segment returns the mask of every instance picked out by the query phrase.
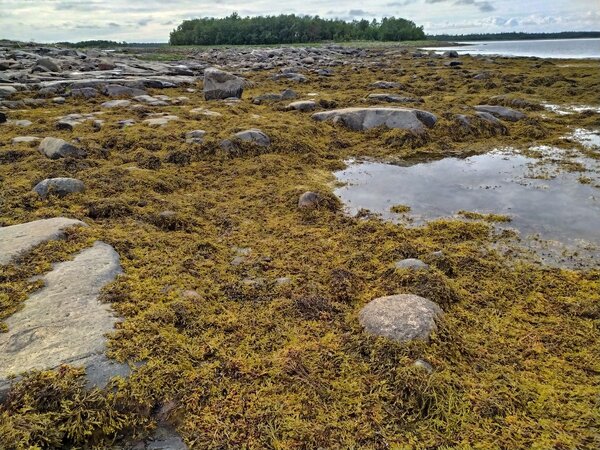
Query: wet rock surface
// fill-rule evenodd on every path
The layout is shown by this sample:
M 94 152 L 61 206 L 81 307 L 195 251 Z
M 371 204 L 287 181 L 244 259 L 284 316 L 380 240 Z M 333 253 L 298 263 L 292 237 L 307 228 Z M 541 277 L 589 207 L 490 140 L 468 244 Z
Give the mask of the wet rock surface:
M 419 132 L 434 126 L 437 120 L 436 116 L 426 111 L 404 108 L 348 108 L 317 113 L 312 116 L 316 121 L 331 121 L 335 123 L 339 123 L 355 131 L 362 131 L 381 126 L 389 128 L 396 128 Z

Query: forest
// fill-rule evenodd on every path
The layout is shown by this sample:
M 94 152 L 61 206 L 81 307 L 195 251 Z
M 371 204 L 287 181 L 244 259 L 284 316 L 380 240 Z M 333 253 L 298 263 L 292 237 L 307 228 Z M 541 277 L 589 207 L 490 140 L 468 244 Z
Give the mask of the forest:
M 341 42 L 354 40 L 381 41 L 421 40 L 425 38 L 423 27 L 419 27 L 413 22 L 405 19 L 392 17 L 369 21 L 364 20 L 348 22 L 338 19 L 325 19 L 315 16 L 280 15 L 276 16 L 241 17 L 236 13 L 224 18 L 205 18 L 186 20 L 170 33 L 170 45 L 244 45 L 305 43 L 329 41 Z

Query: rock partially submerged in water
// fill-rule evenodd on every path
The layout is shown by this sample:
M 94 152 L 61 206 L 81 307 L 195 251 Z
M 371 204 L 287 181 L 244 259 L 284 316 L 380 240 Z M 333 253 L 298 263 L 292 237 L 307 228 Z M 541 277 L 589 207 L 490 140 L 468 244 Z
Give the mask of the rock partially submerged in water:
M 331 121 L 335 123 L 339 123 L 355 131 L 361 131 L 382 126 L 389 128 L 394 128 L 403 129 L 415 132 L 419 132 L 423 131 L 427 128 L 433 127 L 437 121 L 437 117 L 433 114 L 429 112 L 416 109 L 406 108 L 385 107 L 377 108 L 363 108 L 355 107 L 315 113 L 312 117 L 318 121 Z
M 39 151 L 45 156 L 51 159 L 56 159 L 68 157 L 81 158 L 87 156 L 87 153 L 83 150 L 61 139 L 52 137 L 45 137 L 39 145 Z
M 28 252 L 41 243 L 53 240 L 62 239 L 65 235 L 64 230 L 73 226 L 85 226 L 86 224 L 78 220 L 60 217 L 55 218 L 45 219 L 6 227 L 0 227 L 0 265 L 9 263 L 18 257 Z
M 207 68 L 204 72 L 204 85 L 203 89 L 205 100 L 214 100 L 232 98 L 241 98 L 244 90 L 245 80 L 232 74 L 216 68 Z
M 56 195 L 62 197 L 72 193 L 84 192 L 84 184 L 82 181 L 72 178 L 64 178 L 60 177 L 58 178 L 46 179 L 38 183 L 33 189 L 41 198 L 45 198 L 50 194 Z
M 113 329 L 117 319 L 114 315 L 109 304 L 100 303 L 98 299 L 102 288 L 122 272 L 118 255 L 111 246 L 97 241 L 93 246 L 77 254 L 73 260 L 56 264 L 52 270 L 42 278 L 46 286 L 28 298 L 23 308 L 6 319 L 7 333 L 0 334 L 0 394 L 8 389 L 8 377 L 32 370 L 45 370 L 55 368 L 62 364 L 68 364 L 85 367 L 91 385 L 104 386 L 112 376 L 129 374 L 128 366 L 110 361 L 104 354 L 106 338 L 105 334 Z
M 372 334 L 384 337 L 400 342 L 405 342 L 413 340 L 428 340 L 431 333 L 437 329 L 436 320 L 444 313 L 436 303 L 419 296 L 410 294 L 400 294 L 377 298 L 366 305 L 359 313 L 359 321 L 366 331 Z
M 482 112 L 487 113 L 504 120 L 515 122 L 525 118 L 526 116 L 525 114 L 519 111 L 509 108 L 501 106 L 493 105 L 479 105 L 474 107 L 478 112 Z

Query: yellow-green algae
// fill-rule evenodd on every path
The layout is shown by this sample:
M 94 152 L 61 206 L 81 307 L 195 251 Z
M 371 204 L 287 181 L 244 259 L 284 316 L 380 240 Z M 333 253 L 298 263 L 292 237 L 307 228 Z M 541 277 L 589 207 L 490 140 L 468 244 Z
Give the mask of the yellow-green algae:
M 441 121 L 423 137 L 395 130 L 373 130 L 358 134 L 330 124 L 313 122 L 307 114 L 280 111 L 275 105 L 207 103 L 196 93 L 173 89 L 159 93 L 190 96 L 190 106 L 104 111 L 105 126 L 97 133 L 88 122 L 71 132 L 54 130 L 55 117 L 70 113 L 100 111 L 100 99 L 11 112 L 10 117 L 33 120 L 32 128 L 0 127 L 1 225 L 10 225 L 45 217 L 68 216 L 84 220 L 91 226 L 69 230 L 66 240 L 43 244 L 18 264 L 0 268 L 0 319 L 14 312 L 37 285 L 29 279 L 100 238 L 120 253 L 125 273 L 103 295 L 125 319 L 109 339 L 109 355 L 121 361 L 144 362 L 131 377 L 102 390 L 86 391 L 78 369 L 32 373 L 14 386 L 7 403 L 0 407 L 0 442 L 8 449 L 45 448 L 106 448 L 123 436 L 146 436 L 154 425 L 152 413 L 169 400 L 177 405 L 169 420 L 192 448 L 355 449 L 490 448 L 591 449 L 600 447 L 598 395 L 600 384 L 600 270 L 575 271 L 543 267 L 500 255 L 490 245 L 499 239 L 487 223 L 439 220 L 415 229 L 370 218 L 345 217 L 331 192 L 332 171 L 341 168 L 347 157 L 424 158 L 481 153 L 496 147 L 540 145 L 575 146 L 561 138 L 573 127 L 600 127 L 600 115 L 588 113 L 560 116 L 548 111 L 528 111 L 528 120 L 508 125 L 508 135 L 495 135 L 483 127 L 472 135 L 461 133 L 451 117 L 500 93 L 556 103 L 587 103 L 600 84 L 598 62 L 462 59 L 468 72 L 493 71 L 493 80 L 477 81 L 464 77 L 463 69 L 428 68 L 419 60 L 397 57 L 389 69 L 336 68 L 333 78 L 310 77 L 310 83 L 293 87 L 302 94 L 317 92 L 328 105 L 351 106 L 362 104 L 369 83 L 382 78 L 406 84 L 404 92 L 424 97 L 422 108 L 436 113 Z M 364 334 L 357 322 L 358 309 L 376 296 L 415 292 L 441 304 L 446 313 L 430 343 L 399 344 Z M 77 139 L 90 153 L 86 160 L 46 160 L 33 147 L 3 145 L 13 137 L 23 134 Z M 86 193 L 41 201 L 29 191 L 42 178 L 68 175 L 85 181 Z M 260 127 L 274 142 L 267 151 L 244 146 L 233 156 L 220 151 L 218 141 L 248 127 Z M 117 119 L 143 119 L 145 113 L 161 110 L 182 118 L 159 129 L 140 125 L 119 130 Z M 265 73 L 250 73 L 254 85 L 244 96 L 282 90 L 286 84 L 270 80 Z M 330 199 L 318 210 L 297 210 L 298 196 L 309 189 Z M 395 259 L 417 257 L 431 265 L 431 271 L 410 272 L 393 270 Z M 207 143 L 197 147 L 184 143 L 184 132 L 195 129 L 207 130 Z M 218 119 L 195 115 L 188 109 L 200 106 L 223 113 Z M 241 265 L 231 265 L 237 248 L 251 248 Z M 412 365 L 420 357 L 434 366 L 432 374 Z M 290 283 L 276 283 L 279 277 L 289 277 Z M 168 209 L 176 215 L 158 215 Z

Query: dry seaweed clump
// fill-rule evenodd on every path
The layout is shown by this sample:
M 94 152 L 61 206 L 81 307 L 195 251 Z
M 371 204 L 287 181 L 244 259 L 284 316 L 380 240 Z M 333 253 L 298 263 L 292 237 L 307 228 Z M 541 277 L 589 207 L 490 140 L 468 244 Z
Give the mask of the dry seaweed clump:
M 116 125 L 126 114 L 106 110 L 102 129 L 55 130 L 50 116 L 98 110 L 100 101 L 68 99 L 65 104 L 10 113 L 35 122 L 36 134 L 80 140 L 89 157 L 74 162 L 45 160 L 38 152 L 16 146 L 15 153 L 0 157 L 2 226 L 61 215 L 83 220 L 90 226 L 70 232 L 65 240 L 45 244 L 17 264 L 0 268 L 0 319 L 16 311 L 36 285 L 29 280 L 98 239 L 115 247 L 125 271 L 102 296 L 124 319 L 109 337 L 108 356 L 136 367 L 129 380 L 115 380 L 106 390 L 86 390 L 81 371 L 74 367 L 29 374 L 15 384 L 0 411 L 0 448 L 105 448 L 150 433 L 162 404 L 175 405 L 176 414 L 167 419 L 192 449 L 415 448 L 599 448 L 600 422 L 597 395 L 600 384 L 600 273 L 597 268 L 575 271 L 533 265 L 496 252 L 492 223 L 505 218 L 464 212 L 471 220 L 438 220 L 419 227 L 406 227 L 371 216 L 349 217 L 332 193 L 333 175 L 349 157 L 433 158 L 470 155 L 503 146 L 552 145 L 582 118 L 525 108 L 532 121 L 505 124 L 509 134 L 471 133 L 468 138 L 448 134 L 454 114 L 468 114 L 483 98 L 517 92 L 526 86 L 530 102 L 584 102 L 600 76 L 595 68 L 552 65 L 543 81 L 529 59 L 464 59 L 464 69 L 432 68 L 406 54 L 387 62 L 392 67 L 336 67 L 331 77 L 311 77 L 298 93 L 320 93 L 340 107 L 359 105 L 369 84 L 379 80 L 397 81 L 442 119 L 426 136 L 412 137 L 396 131 L 353 132 L 335 124 L 315 123 L 309 115 L 283 112 L 268 104 L 205 102 L 200 94 L 170 88 L 159 92 L 171 96 L 189 95 L 190 102 L 222 114 L 218 119 L 192 116 L 185 105 L 162 107 L 159 111 L 180 116 L 178 123 L 154 129 L 138 124 L 122 129 Z M 440 303 L 445 313 L 429 343 L 399 344 L 365 334 L 356 321 L 359 309 L 374 298 L 399 293 L 417 294 Z M 80 195 L 42 200 L 29 195 L 35 181 L 59 174 L 83 180 L 87 190 Z M 241 130 L 257 127 L 271 138 L 271 147 L 258 149 L 246 144 L 225 153 L 218 143 Z M 284 89 L 284 84 L 259 71 L 249 74 L 248 98 Z M 396 260 L 416 257 L 430 265 L 427 271 L 390 270 Z M 317 208 L 298 208 L 298 198 L 305 192 L 317 192 L 322 200 Z M 198 129 L 200 120 L 207 137 L 202 144 L 186 144 L 183 132 Z M 488 87 L 471 77 L 482 70 L 507 76 Z M 0 127 L 0 141 L 9 142 L 19 130 Z

